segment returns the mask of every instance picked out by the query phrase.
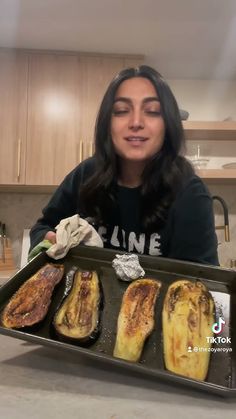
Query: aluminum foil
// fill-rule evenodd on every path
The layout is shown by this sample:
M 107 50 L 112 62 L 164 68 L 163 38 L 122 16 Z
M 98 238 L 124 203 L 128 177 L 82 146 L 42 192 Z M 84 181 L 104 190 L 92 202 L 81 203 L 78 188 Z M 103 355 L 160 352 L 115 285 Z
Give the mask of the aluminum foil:
M 136 254 L 127 254 L 119 255 L 117 254 L 115 258 L 112 262 L 112 266 L 114 269 L 118 278 L 124 281 L 128 281 L 130 282 L 134 280 L 144 276 L 145 272 L 141 266 L 139 262 L 138 255 Z

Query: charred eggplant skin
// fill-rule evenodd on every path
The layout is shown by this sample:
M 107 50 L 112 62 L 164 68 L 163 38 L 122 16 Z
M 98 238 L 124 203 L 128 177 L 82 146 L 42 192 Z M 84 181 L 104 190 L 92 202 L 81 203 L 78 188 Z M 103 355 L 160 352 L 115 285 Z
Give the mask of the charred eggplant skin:
M 154 279 L 143 278 L 132 282 L 128 287 L 123 296 L 121 307 L 118 318 L 116 339 L 113 356 L 122 359 L 133 362 L 139 362 L 146 339 L 150 335 L 154 328 L 154 310 L 157 297 L 158 297 L 161 286 L 161 282 Z
M 93 343 L 98 338 L 101 328 L 101 315 L 103 304 L 103 294 L 100 280 L 96 271 L 82 271 L 77 268 L 73 267 L 67 275 L 65 291 L 61 301 L 55 313 L 52 324 L 53 333 L 59 340 L 70 343 L 87 346 Z
M 164 302 L 162 316 L 164 360 L 166 369 L 177 374 L 185 376 L 190 378 L 204 381 L 206 379 L 209 367 L 210 357 L 210 350 L 211 344 L 208 343 L 207 336 L 213 336 L 212 327 L 215 317 L 215 308 L 214 301 L 210 293 L 204 284 L 199 281 L 193 281 L 180 279 L 169 286 Z M 194 347 L 204 348 L 204 351 L 194 351 Z
M 26 281 L 21 286 L 10 299 L 3 311 L 1 317 L 1 325 L 7 328 L 13 328 L 18 329 L 35 327 L 41 324 L 47 314 L 51 301 L 52 295 L 56 286 L 61 280 L 64 274 L 64 266 L 57 264 L 47 263 Z

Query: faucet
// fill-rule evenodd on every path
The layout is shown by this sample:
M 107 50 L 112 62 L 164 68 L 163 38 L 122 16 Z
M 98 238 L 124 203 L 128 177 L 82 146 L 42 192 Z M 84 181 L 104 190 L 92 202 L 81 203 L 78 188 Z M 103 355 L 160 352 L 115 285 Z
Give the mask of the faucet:
M 223 229 L 225 233 L 225 241 L 228 242 L 230 241 L 229 225 L 229 221 L 228 210 L 227 205 L 223 198 L 222 198 L 218 196 L 212 196 L 212 200 L 216 200 L 220 202 L 222 206 L 224 214 L 224 225 L 220 225 L 215 227 L 217 229 Z

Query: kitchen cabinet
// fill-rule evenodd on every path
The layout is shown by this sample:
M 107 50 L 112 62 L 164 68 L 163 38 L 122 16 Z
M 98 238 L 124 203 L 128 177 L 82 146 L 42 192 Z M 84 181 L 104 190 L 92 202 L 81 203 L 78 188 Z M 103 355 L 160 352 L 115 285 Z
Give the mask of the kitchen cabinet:
M 25 163 L 26 141 L 27 105 L 27 88 L 28 66 L 28 57 L 25 53 L 20 54 L 14 51 L 10 52 L 4 49 L 0 51 L 0 141 L 0 185 L 17 185 L 24 184 L 25 180 Z
M 28 108 L 27 139 L 26 170 L 26 185 L 58 185 L 67 173 L 71 171 L 79 162 L 93 154 L 94 146 L 93 140 L 96 115 L 103 95 L 108 84 L 118 71 L 124 68 L 127 58 L 120 56 L 108 56 L 104 55 L 92 56 L 88 55 L 52 54 L 42 54 L 31 53 L 29 59 Z M 133 60 L 137 64 L 141 59 Z
M 82 83 L 80 58 L 75 55 L 45 54 L 40 54 L 32 53 L 29 57 L 28 105 L 27 140 L 26 167 L 26 185 L 56 185 L 61 182 L 64 176 L 76 166 L 79 158 L 79 148 L 81 117 L 81 87 Z
M 98 110 L 105 92 L 112 79 L 120 70 L 129 66 L 136 66 L 141 64 L 142 60 L 138 57 L 136 58 L 117 56 L 109 56 L 102 55 L 98 56 L 85 56 L 81 57 L 82 73 L 82 81 L 83 79 L 81 95 L 83 105 L 81 111 L 81 131 L 80 135 L 82 142 L 82 151 L 80 154 L 85 158 L 92 154 L 93 148 L 95 123 Z
M 214 121 L 210 122 L 192 121 L 184 121 L 183 125 L 187 142 L 193 142 L 201 147 L 206 143 L 210 144 L 212 142 L 211 152 L 210 159 L 214 157 L 216 153 L 216 149 L 221 145 L 221 149 L 229 156 L 228 159 L 236 162 L 236 121 Z M 205 180 L 211 183 L 236 183 L 236 169 L 208 168 L 198 170 L 198 174 Z
M 0 185 L 7 187 L 11 185 L 33 187 L 37 186 L 54 187 L 59 184 L 67 173 L 71 170 L 82 160 L 93 154 L 94 147 L 93 142 L 95 120 L 104 92 L 112 78 L 123 68 L 140 65 L 143 61 L 141 56 L 135 56 L 96 54 L 85 54 L 54 52 L 15 51 L 0 48 Z M 204 144 L 211 141 L 214 146 L 220 143 L 225 144 L 225 149 L 230 144 L 234 145 L 235 151 L 228 155 L 236 162 L 236 121 L 210 122 L 184 121 L 183 125 L 188 143 L 195 143 Z M 199 171 L 200 176 L 209 182 L 226 183 L 236 183 L 236 169 L 207 168 Z
M 106 87 L 116 73 L 126 66 L 142 64 L 142 56 L 64 53 L 60 52 L 15 51 L 7 49 L 0 49 L 0 174 L 0 183 L 2 188 L 12 185 L 24 185 L 28 188 L 36 186 L 52 187 L 58 185 L 67 173 L 72 170 L 80 161 L 93 154 L 93 136 L 96 114 Z
M 81 119 L 81 130 L 80 137 L 83 145 L 82 148 L 82 155 L 83 159 L 92 154 L 92 147 L 94 140 L 94 132 L 96 117 L 102 98 L 108 85 L 114 76 L 124 67 L 123 58 L 119 57 L 93 56 L 81 56 L 82 76 L 83 81 L 82 85 L 81 98 L 83 105 L 81 112 L 82 112 Z

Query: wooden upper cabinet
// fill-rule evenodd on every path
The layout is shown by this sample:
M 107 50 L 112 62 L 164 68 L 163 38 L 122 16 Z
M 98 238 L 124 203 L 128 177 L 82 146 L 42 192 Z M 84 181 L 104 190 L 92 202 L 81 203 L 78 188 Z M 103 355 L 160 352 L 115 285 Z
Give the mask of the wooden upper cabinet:
M 141 64 L 142 58 L 133 56 L 93 55 L 54 52 L 12 51 L 1 49 L 0 54 L 0 185 L 18 184 L 27 185 L 58 185 L 69 172 L 81 161 L 93 154 L 94 144 L 94 130 L 96 117 L 103 95 L 113 77 L 123 68 Z
M 102 56 L 81 56 L 81 69 L 83 82 L 81 88 L 82 107 L 81 122 L 81 136 L 80 138 L 83 144 L 83 159 L 90 155 L 93 148 L 94 138 L 94 132 L 96 117 L 103 97 L 108 86 L 117 73 L 121 70 L 127 67 L 140 65 L 142 61 L 141 58 L 137 57 L 107 56 L 100 55 Z
M 98 110 L 105 91 L 113 77 L 123 68 L 123 59 L 119 57 L 111 57 L 107 58 L 103 56 L 81 56 L 82 72 L 82 77 L 83 81 L 81 94 L 83 107 L 82 107 L 81 130 L 81 140 L 83 143 L 83 158 L 86 158 L 91 152 L 91 145 L 94 141 L 94 134 L 95 122 Z
M 15 52 L 10 52 L 6 50 L 1 50 L 0 53 L 0 185 L 23 184 L 25 180 L 25 151 L 26 129 L 27 105 L 27 84 L 28 62 L 28 58 L 26 54 L 19 54 Z
M 124 68 L 135 67 L 139 66 L 143 64 L 144 64 L 144 60 L 143 57 L 125 57 L 124 60 Z
M 66 174 L 76 166 L 80 158 L 79 153 L 81 106 L 81 81 L 80 58 L 77 56 L 54 54 L 36 54 L 32 53 L 29 59 L 28 107 L 27 142 L 26 173 L 26 185 L 57 185 L 62 181 Z

